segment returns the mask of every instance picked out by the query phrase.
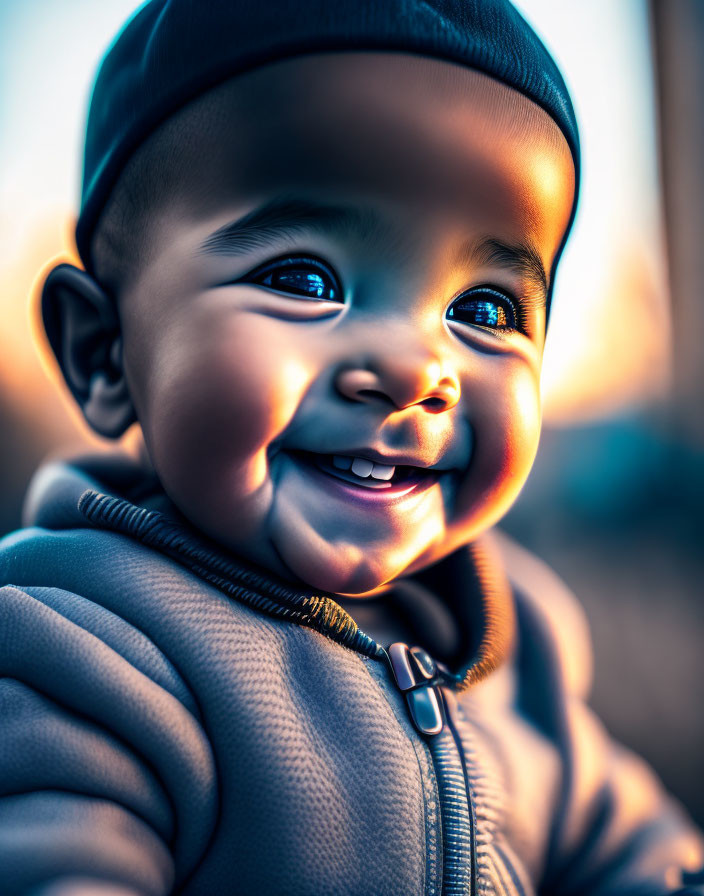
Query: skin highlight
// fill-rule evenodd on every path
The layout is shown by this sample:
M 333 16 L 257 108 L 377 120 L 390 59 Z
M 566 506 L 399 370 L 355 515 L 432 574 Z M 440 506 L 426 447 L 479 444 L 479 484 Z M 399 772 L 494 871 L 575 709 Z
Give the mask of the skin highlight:
M 179 176 L 141 233 L 140 260 L 117 290 L 124 374 L 150 459 L 170 499 L 191 522 L 217 542 L 284 577 L 327 591 L 362 596 L 382 590 L 385 583 L 435 562 L 490 528 L 514 501 L 532 466 L 540 431 L 539 380 L 545 329 L 544 293 L 535 265 L 549 274 L 570 215 L 575 176 L 567 144 L 551 118 L 531 101 L 486 76 L 437 59 L 377 52 L 320 54 L 288 59 L 236 77 L 189 106 L 164 127 L 188 131 L 178 163 Z M 422 469 L 422 487 L 390 499 L 327 475 L 306 459 L 322 454 L 352 456 Z M 503 329 L 450 316 L 459 298 L 483 287 L 494 289 L 515 309 L 515 327 Z M 267 208 L 312 210 L 287 231 L 273 227 L 212 251 L 214 236 Z M 322 276 L 307 260 L 324 265 L 326 298 L 303 296 L 281 289 L 281 266 Z M 277 279 L 265 283 L 259 272 L 273 264 Z M 96 272 L 101 277 L 100 243 L 96 238 Z

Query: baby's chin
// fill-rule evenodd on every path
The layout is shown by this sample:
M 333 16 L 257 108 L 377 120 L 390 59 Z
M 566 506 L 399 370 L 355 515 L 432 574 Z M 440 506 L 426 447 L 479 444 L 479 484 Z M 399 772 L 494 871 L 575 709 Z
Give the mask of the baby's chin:
M 346 595 L 364 596 L 401 574 L 415 557 L 414 552 L 407 556 L 405 551 L 377 543 L 373 545 L 357 544 L 343 538 L 329 539 L 322 534 L 302 515 L 293 511 L 280 518 L 273 514 L 269 537 L 288 576 L 304 583 L 311 589 Z
M 362 597 L 367 596 L 400 573 L 403 569 L 396 569 L 379 550 L 372 556 L 356 545 L 341 542 L 331 543 L 317 537 L 312 532 L 302 533 L 298 530 L 276 544 L 278 553 L 290 574 L 304 583 L 311 589 Z

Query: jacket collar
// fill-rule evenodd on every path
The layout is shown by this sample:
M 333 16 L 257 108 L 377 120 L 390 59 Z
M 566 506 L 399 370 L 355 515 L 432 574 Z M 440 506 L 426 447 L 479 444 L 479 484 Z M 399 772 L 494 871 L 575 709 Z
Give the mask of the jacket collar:
M 69 462 L 54 462 L 40 469 L 32 482 L 25 505 L 24 523 L 55 529 L 83 528 L 88 525 L 124 534 L 170 557 L 232 598 L 260 612 L 312 628 L 344 646 L 378 660 L 385 656 L 385 648 L 364 632 L 335 599 L 335 595 L 294 586 L 222 548 L 195 530 L 170 502 L 156 477 L 125 454 L 105 454 L 79 458 Z M 412 577 L 439 597 L 446 604 L 461 632 L 461 650 L 440 664 L 448 684 L 462 692 L 486 677 L 504 661 L 512 644 L 515 626 L 514 599 L 500 560 L 488 539 L 480 539 Z

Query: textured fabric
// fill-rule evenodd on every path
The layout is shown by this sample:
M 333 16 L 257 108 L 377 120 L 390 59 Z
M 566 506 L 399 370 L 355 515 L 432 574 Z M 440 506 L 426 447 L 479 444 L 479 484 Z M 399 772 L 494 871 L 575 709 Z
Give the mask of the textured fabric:
M 466 692 L 447 691 L 448 724 L 436 739 L 421 737 L 411 724 L 404 701 L 385 664 L 296 622 L 259 613 L 160 552 L 120 533 L 89 528 L 75 505 L 85 486 L 106 488 L 96 472 L 57 466 L 33 489 L 32 506 L 44 526 L 23 529 L 0 542 L 0 893 L 80 896 L 84 893 L 203 896 L 245 894 L 397 894 L 446 896 L 451 893 L 508 894 L 663 896 L 676 890 L 680 867 L 701 863 L 701 840 L 680 808 L 667 797 L 644 764 L 611 741 L 582 701 L 588 681 L 566 657 L 588 655 L 583 622 L 571 598 L 558 587 L 534 593 L 522 552 L 498 539 L 513 585 L 518 627 L 512 650 L 503 664 Z M 57 506 L 57 495 L 74 506 Z
M 280 0 L 274 4 L 249 0 L 151 0 L 128 22 L 103 61 L 93 91 L 86 132 L 81 210 L 76 229 L 77 248 L 87 269 L 91 270 L 90 241 L 101 211 L 128 158 L 153 129 L 192 98 L 229 77 L 273 60 L 318 51 L 349 50 L 391 50 L 422 54 L 477 69 L 518 90 L 543 108 L 557 123 L 565 137 L 579 173 L 579 136 L 572 104 L 560 72 L 541 41 L 508 0 L 335 0 Z
M 139 507 L 124 499 L 87 489 L 79 498 L 78 509 L 93 525 L 123 533 L 175 559 L 230 596 L 261 612 L 314 628 L 341 644 L 368 656 L 379 658 L 383 657 L 383 647 L 358 627 L 356 623 L 329 594 L 313 593 L 295 588 L 239 558 L 229 556 L 182 521 L 176 522 L 158 511 Z M 490 558 L 483 544 L 477 543 L 457 555 L 467 560 L 458 571 L 454 563 L 444 578 L 456 578 L 462 582 L 462 589 L 447 585 L 445 601 L 463 632 L 462 644 L 468 648 L 458 671 L 442 666 L 441 673 L 449 687 L 464 691 L 491 672 L 501 662 L 513 636 L 514 619 L 512 597 L 506 579 L 490 569 Z M 467 599 L 471 579 L 476 602 Z M 476 611 L 467 613 L 468 606 Z

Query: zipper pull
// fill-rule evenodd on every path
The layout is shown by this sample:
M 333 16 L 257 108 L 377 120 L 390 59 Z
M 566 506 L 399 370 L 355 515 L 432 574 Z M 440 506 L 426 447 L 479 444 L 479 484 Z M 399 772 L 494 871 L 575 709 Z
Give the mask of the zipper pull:
M 404 693 L 410 716 L 415 728 L 422 734 L 429 736 L 436 735 L 442 730 L 445 720 L 442 693 L 440 689 L 442 682 L 439 665 L 423 648 L 416 646 L 410 647 L 402 642 L 394 642 L 385 651 L 397 687 Z

